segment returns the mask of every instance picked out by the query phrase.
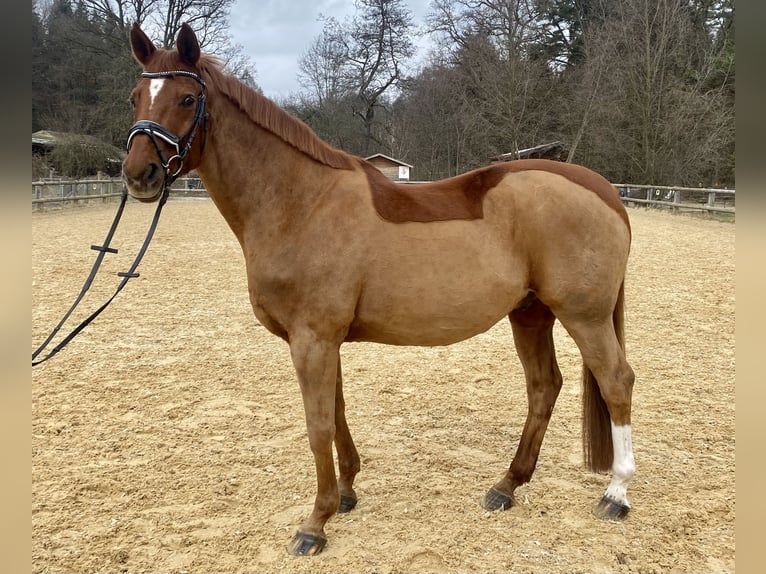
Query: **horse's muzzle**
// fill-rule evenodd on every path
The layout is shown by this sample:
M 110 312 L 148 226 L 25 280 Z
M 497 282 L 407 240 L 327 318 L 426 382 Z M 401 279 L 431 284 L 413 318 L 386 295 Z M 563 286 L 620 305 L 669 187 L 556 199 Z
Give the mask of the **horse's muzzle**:
M 123 178 L 130 196 L 139 201 L 149 203 L 158 200 L 162 193 L 165 181 L 165 172 L 159 164 L 154 162 L 149 163 L 136 175 L 136 169 L 130 167 L 127 158 L 123 165 Z

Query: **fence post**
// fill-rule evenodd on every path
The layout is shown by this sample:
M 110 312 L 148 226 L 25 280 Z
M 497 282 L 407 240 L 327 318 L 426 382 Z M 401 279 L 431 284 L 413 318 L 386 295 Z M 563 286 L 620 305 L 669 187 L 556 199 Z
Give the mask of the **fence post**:
M 716 195 L 714 191 L 709 191 L 708 194 L 707 206 L 711 208 L 715 206 L 715 197 Z

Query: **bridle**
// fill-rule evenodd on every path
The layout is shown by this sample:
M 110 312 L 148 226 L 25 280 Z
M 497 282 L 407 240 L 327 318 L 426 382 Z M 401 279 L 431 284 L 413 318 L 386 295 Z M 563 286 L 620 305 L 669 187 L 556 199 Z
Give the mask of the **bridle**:
M 182 136 L 177 136 L 156 122 L 149 120 L 139 120 L 130 128 L 126 147 L 129 152 L 134 136 L 144 134 L 148 136 L 154 145 L 165 173 L 165 186 L 167 187 L 176 179 L 183 168 L 183 163 L 190 151 L 200 126 L 203 126 L 201 147 L 204 149 L 208 127 L 208 116 L 206 112 L 206 84 L 202 77 L 193 72 L 182 70 L 159 72 L 143 72 L 141 76 L 148 79 L 171 78 L 177 76 L 190 77 L 199 83 L 201 87 L 192 124 L 187 132 Z M 163 140 L 174 148 L 175 153 L 168 158 L 166 158 L 158 139 Z
M 55 355 L 104 310 L 131 279 L 139 276 L 136 270 L 147 249 L 158 223 L 161 211 L 168 197 L 170 187 L 180 173 L 200 127 L 202 126 L 202 135 L 201 148 L 204 149 L 208 126 L 208 116 L 206 112 L 206 84 L 200 76 L 192 72 L 181 70 L 161 72 L 143 72 L 141 76 L 152 79 L 179 76 L 190 77 L 197 81 L 202 88 L 197 99 L 197 106 L 192 124 L 188 131 L 180 138 L 159 124 L 150 120 L 139 120 L 130 129 L 127 141 L 128 152 L 134 137 L 139 134 L 145 134 L 150 138 L 155 147 L 165 172 L 163 188 L 155 213 L 143 244 L 128 271 L 116 273 L 122 279 L 112 296 L 85 319 L 58 344 L 42 358 L 37 358 L 48 346 L 82 300 L 92 283 L 104 257 L 108 253 L 117 254 L 117 249 L 111 247 L 110 244 L 126 204 L 128 195 L 127 189 L 123 189 L 120 204 L 112 224 L 102 245 L 91 246 L 98 254 L 89 274 L 73 304 L 42 344 L 32 355 L 32 366 L 43 363 Z M 175 154 L 166 159 L 158 140 L 158 138 L 171 145 L 175 149 Z M 178 166 L 173 168 L 176 161 Z

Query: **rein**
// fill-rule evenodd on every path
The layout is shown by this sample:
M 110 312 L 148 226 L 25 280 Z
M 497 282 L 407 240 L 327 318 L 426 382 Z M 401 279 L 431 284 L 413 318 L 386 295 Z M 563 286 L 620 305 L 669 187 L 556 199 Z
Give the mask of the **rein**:
M 139 120 L 130 129 L 127 141 L 127 148 L 129 152 L 134 135 L 141 134 L 147 135 L 154 145 L 165 172 L 163 188 L 156 210 L 144 241 L 128 271 L 117 273 L 121 280 L 112 296 L 74 329 L 42 359 L 37 358 L 48 346 L 82 300 L 89 289 L 102 262 L 106 253 L 118 253 L 117 249 L 111 248 L 110 244 L 124 210 L 128 196 L 127 189 L 123 188 L 119 206 L 103 244 L 99 246 L 91 246 L 98 254 L 89 274 L 73 304 L 42 344 L 32 355 L 32 366 L 38 365 L 53 357 L 60 351 L 110 304 L 131 278 L 140 276 L 136 270 L 147 249 L 156 229 L 162 209 L 168 198 L 170 187 L 182 170 L 184 161 L 190 150 L 200 125 L 203 125 L 203 134 L 202 147 L 204 147 L 208 127 L 206 110 L 205 83 L 201 77 L 191 72 L 179 70 L 166 72 L 144 72 L 141 77 L 158 78 L 178 76 L 192 77 L 203 87 L 197 99 L 197 106 L 192 126 L 183 136 L 178 137 L 159 124 L 149 120 Z M 166 159 L 157 138 L 161 139 L 175 148 L 175 154 Z M 172 162 L 178 162 L 177 169 L 172 169 Z M 187 142 L 182 146 L 184 138 Z
M 117 249 L 111 248 L 109 245 L 122 215 L 127 198 L 127 190 L 123 189 L 120 204 L 114 219 L 102 246 L 91 246 L 98 254 L 88 277 L 71 307 L 38 349 L 32 355 L 32 367 L 46 361 L 54 356 L 61 350 L 108 306 L 125 286 L 130 279 L 140 275 L 136 270 L 146 251 L 156 228 L 162 208 L 166 202 L 170 186 L 166 186 L 161 196 L 152 221 L 143 244 L 128 271 L 117 273 L 122 279 L 112 296 L 74 329 L 43 358 L 37 359 L 38 355 L 46 348 L 81 301 L 91 285 L 106 253 L 118 253 Z

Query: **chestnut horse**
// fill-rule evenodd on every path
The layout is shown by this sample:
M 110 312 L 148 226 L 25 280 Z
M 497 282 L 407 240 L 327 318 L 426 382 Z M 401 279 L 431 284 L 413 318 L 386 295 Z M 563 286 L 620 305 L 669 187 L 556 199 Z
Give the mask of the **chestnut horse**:
M 129 135 L 123 174 L 130 196 L 145 202 L 156 201 L 173 178 L 194 169 L 241 245 L 245 259 L 250 299 L 255 316 L 266 329 L 287 341 L 301 390 L 310 447 L 316 464 L 317 492 L 313 509 L 287 547 L 295 555 L 320 553 L 326 542 L 324 525 L 336 511 L 349 512 L 358 500 L 352 484 L 361 464 L 345 418 L 339 349 L 345 341 L 369 341 L 395 345 L 448 346 L 486 331 L 507 315 L 510 320 L 517 352 L 525 370 L 529 411 L 517 451 L 506 473 L 485 495 L 482 506 L 492 511 L 512 507 L 516 488 L 530 480 L 562 381 L 555 355 L 552 328 L 557 318 L 579 347 L 583 360 L 583 444 L 586 464 L 594 471 L 612 470 L 612 479 L 594 512 L 601 518 L 620 521 L 628 514 L 627 486 L 635 471 L 631 440 L 631 400 L 634 375 L 625 358 L 623 338 L 624 281 L 631 237 L 628 216 L 615 190 L 605 178 L 581 166 L 542 160 L 523 160 L 492 165 L 429 184 L 394 184 L 364 160 L 335 149 L 321 140 L 303 123 L 224 71 L 216 60 L 201 53 L 197 38 L 188 24 L 181 27 L 174 50 L 158 49 L 136 24 L 129 33 L 133 54 L 144 70 L 131 95 L 136 121 Z M 338 476 L 333 461 L 333 442 L 337 451 Z

